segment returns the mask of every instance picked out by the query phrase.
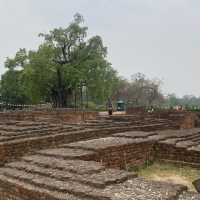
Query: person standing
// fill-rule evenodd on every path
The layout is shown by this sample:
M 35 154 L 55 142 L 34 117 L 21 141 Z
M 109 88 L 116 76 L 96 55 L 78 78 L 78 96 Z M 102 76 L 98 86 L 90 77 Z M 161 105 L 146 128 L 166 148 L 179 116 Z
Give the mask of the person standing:
M 107 104 L 107 108 L 109 117 L 111 114 L 112 116 L 113 111 L 113 107 L 111 99 L 109 97 Z

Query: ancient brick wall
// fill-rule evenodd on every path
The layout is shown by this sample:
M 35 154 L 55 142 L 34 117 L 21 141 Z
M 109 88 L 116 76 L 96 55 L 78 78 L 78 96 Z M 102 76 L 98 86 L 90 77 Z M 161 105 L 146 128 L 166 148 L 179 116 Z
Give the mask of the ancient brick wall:
M 186 165 L 197 168 L 200 168 L 200 149 L 199 147 L 195 149 L 185 146 L 179 146 L 179 147 L 173 144 L 167 144 L 163 142 L 164 143 L 158 143 L 156 146 L 156 151 L 155 149 L 156 154 L 155 158 L 158 160 L 162 161 L 176 163 L 174 164 Z
M 22 157 L 19 161 L 6 164 L 1 168 L 0 181 L 0 200 L 27 200 L 32 199 L 37 200 L 41 199 L 56 200 L 80 200 L 99 199 L 118 200 L 135 199 L 133 198 L 155 200 L 159 195 L 160 199 L 179 200 L 179 194 L 181 200 L 186 200 L 191 199 L 196 196 L 198 200 L 200 195 L 187 193 L 185 187 L 165 183 L 146 181 L 140 178 L 136 178 L 135 174 L 115 169 L 106 169 L 109 168 L 116 168 L 125 169 L 130 166 L 142 165 L 148 161 L 150 162 L 156 159 L 163 160 L 177 160 L 182 162 L 193 162 L 200 163 L 200 151 L 199 147 L 200 139 L 200 129 L 184 130 L 174 130 L 146 132 L 136 131 L 123 131 L 117 134 L 114 129 L 108 129 L 106 133 L 112 135 L 108 137 L 87 140 L 68 143 L 69 141 L 55 148 L 37 151 L 32 155 Z M 96 133 L 94 129 L 91 131 L 80 131 L 82 136 L 75 138 L 78 140 L 93 132 L 93 136 L 102 133 L 99 129 Z M 31 142 L 27 141 L 27 147 Z M 39 146 L 45 145 L 39 142 Z M 37 146 L 36 142 L 33 146 Z M 15 146 L 17 152 L 17 146 Z
M 145 143 L 125 145 L 107 148 L 96 153 L 81 157 L 81 159 L 86 160 L 93 160 L 102 164 L 106 167 L 111 168 L 127 169 L 130 167 L 137 166 L 141 166 L 148 162 L 152 162 L 154 159 L 154 154 L 152 150 L 154 144 L 145 142 Z
M 122 123 L 120 117 L 107 122 L 105 121 L 98 123 L 94 119 L 89 127 L 89 123 L 72 125 L 61 123 L 54 124 L 49 120 L 43 120 L 49 118 L 49 113 L 42 113 L 38 111 L 35 114 L 25 115 L 27 121 L 11 121 L 13 120 L 0 121 L 0 164 L 5 166 L 1 167 L 0 182 L 0 200 L 21 200 L 38 199 L 59 200 L 103 199 L 113 200 L 113 190 L 118 191 L 124 187 L 122 193 L 126 195 L 127 199 L 140 198 L 152 200 L 161 195 L 164 199 L 175 200 L 182 191 L 173 186 L 165 185 L 158 189 L 163 184 L 157 183 L 152 187 L 152 182 L 147 182 L 136 178 L 122 186 L 113 186 L 108 189 L 108 186 L 126 181 L 129 177 L 126 172 L 117 170 L 116 168 L 125 169 L 131 166 L 139 166 L 155 160 L 180 162 L 182 164 L 189 163 L 196 167 L 200 167 L 200 129 L 164 130 L 172 127 L 170 123 L 166 120 L 153 120 L 152 115 L 147 116 L 134 123 L 128 123 L 126 118 Z M 52 120 L 55 120 L 55 115 L 60 121 L 68 120 L 69 115 L 64 112 L 61 114 L 53 114 Z M 193 122 L 192 115 L 184 121 L 185 128 L 190 127 Z M 83 114 L 78 120 L 93 118 L 95 113 L 88 113 L 84 118 Z M 33 118 L 42 119 L 41 122 L 35 121 L 29 121 Z M 19 162 L 7 163 L 18 158 L 20 158 Z M 17 119 L 24 119 L 21 114 Z M 132 120 L 132 116 L 126 116 L 128 119 Z M 171 192 L 170 194 L 166 189 L 168 186 Z M 8 114 L 7 119 L 12 118 Z M 189 194 L 185 194 L 187 200 Z M 143 185 L 141 190 L 138 186 Z M 106 169 L 107 168 L 114 168 L 116 169 Z M 125 192 L 131 191 L 130 194 Z M 121 199 L 125 200 L 122 195 Z
M 147 139 L 148 133 L 143 132 L 133 132 L 138 133 L 137 138 L 130 138 L 118 135 L 119 134 L 114 134 L 113 137 L 102 138 L 85 141 L 83 141 L 67 144 L 62 147 L 69 148 L 77 150 L 88 150 L 93 152 L 88 154 L 88 156 L 84 155 L 80 158 L 86 160 L 91 160 L 96 161 L 101 163 L 105 166 L 111 168 L 115 168 L 126 169 L 130 166 L 139 166 L 143 165 L 147 162 L 152 162 L 154 159 L 154 141 Z M 149 133 L 150 135 L 153 133 Z
M 137 108 L 136 110 L 133 108 L 131 108 L 127 110 L 127 114 L 131 116 L 133 116 L 133 121 L 135 117 L 135 119 L 140 121 L 142 120 L 149 119 L 156 120 L 160 119 L 168 121 L 169 124 L 171 124 L 171 126 L 178 126 L 180 130 L 181 129 L 190 129 L 196 127 L 200 127 L 200 116 L 198 112 L 179 111 L 172 110 L 160 111 L 156 111 L 152 113 L 150 113 L 140 110 L 138 112 Z
M 183 165 L 189 165 L 195 167 L 200 167 L 200 129 L 192 129 L 190 130 L 176 130 L 156 131 L 150 132 L 132 131 L 114 134 L 110 137 L 77 142 L 65 145 L 63 146 L 69 148 L 80 150 L 86 150 L 93 151 L 93 153 L 89 152 L 88 156 L 83 155 L 82 159 L 87 160 L 94 160 L 102 163 L 107 167 L 117 168 L 121 168 L 125 169 L 128 166 L 139 166 L 156 160 L 160 160 L 172 162 L 176 162 Z
M 93 112 L 85 111 L 87 112 L 75 111 L 68 111 L 63 109 L 62 111 L 61 109 L 59 110 L 39 111 L 25 111 L 5 112 L 0 112 L 0 121 L 5 121 L 12 120 L 21 121 L 19 120 L 26 121 L 24 120 L 31 121 L 48 121 L 52 123 L 60 122 L 73 123 L 77 123 L 82 122 L 85 120 L 96 119 L 97 117 L 97 112 Z
M 97 126 L 88 127 L 83 124 L 78 125 L 66 125 L 61 123 L 56 124 L 44 122 L 40 122 L 34 121 L 33 122 L 27 121 L 18 121 L 18 122 L 10 120 L 11 121 L 0 122 L 0 133 L 1 131 L 0 140 L 0 164 L 14 160 L 24 155 L 32 153 L 36 150 L 43 149 L 51 147 L 55 147 L 61 144 L 66 143 L 76 142 L 76 141 L 93 139 L 97 138 L 108 137 L 112 134 L 122 132 L 135 130 L 142 131 L 151 131 L 162 130 L 166 128 L 166 127 L 163 123 L 146 125 L 137 126 L 127 125 L 127 123 L 116 123 L 111 124 L 110 122 L 107 124 L 104 123 Z M 120 150 L 118 153 L 116 150 L 116 157 L 121 158 Z M 139 145 L 136 149 L 137 144 L 135 147 L 136 154 L 139 156 L 140 155 L 136 150 L 141 147 Z M 99 154 L 98 160 L 102 160 Z M 107 127 L 108 125 L 112 125 L 111 127 Z M 131 151 L 134 151 L 134 147 Z M 125 150 L 128 151 L 128 148 Z
M 192 128 L 197 127 L 198 124 L 196 123 L 199 119 L 197 115 L 194 113 L 189 113 L 187 114 L 183 117 L 179 119 L 180 127 L 182 129 L 188 129 Z
M 107 169 L 107 167 L 116 168 L 126 168 L 127 164 L 136 165 L 141 165 L 148 159 L 155 159 L 153 146 L 158 145 L 154 142 L 169 136 L 168 134 L 162 135 L 150 132 L 133 131 L 115 134 L 111 137 L 95 139 L 86 141 L 81 141 L 63 145 L 57 148 L 49 149 L 35 152 L 35 155 L 23 157 L 20 161 L 6 164 L 1 170 L 0 179 L 0 199 L 5 200 L 25 200 L 32 199 L 37 200 L 41 199 L 56 200 L 83 200 L 96 199 L 103 200 L 105 199 L 110 200 L 117 199 L 115 200 L 142 199 L 155 200 L 159 196 L 160 199 L 179 200 L 179 195 L 181 195 L 181 200 L 195 199 L 195 195 L 199 200 L 199 195 L 195 193 L 193 194 L 187 193 L 185 186 L 149 181 L 137 177 L 133 172 L 129 173 L 115 169 Z M 183 134 L 184 138 L 188 138 L 192 135 Z M 198 136 L 196 130 L 194 135 Z M 170 137 L 174 136 L 175 131 Z M 94 163 L 94 160 L 99 161 Z
M 126 107 L 126 112 L 128 115 L 137 114 L 141 114 L 145 113 L 145 108 L 143 107 L 128 107 L 127 109 Z

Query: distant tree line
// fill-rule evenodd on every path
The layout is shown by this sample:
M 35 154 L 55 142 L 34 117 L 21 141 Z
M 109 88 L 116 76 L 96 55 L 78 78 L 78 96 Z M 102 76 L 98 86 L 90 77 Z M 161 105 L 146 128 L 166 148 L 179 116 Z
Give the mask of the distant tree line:
M 185 108 L 192 109 L 200 109 L 198 108 L 194 108 L 196 107 L 200 107 L 200 97 L 197 97 L 193 95 L 185 95 L 182 97 L 178 97 L 174 94 L 169 94 L 165 99 L 165 105 L 166 105 L 170 107 L 178 106 L 178 105 L 180 106 L 184 106 Z
M 116 90 L 114 94 L 114 98 L 122 100 L 131 106 L 147 106 L 160 105 L 164 103 L 164 97 L 161 91 L 161 84 L 162 82 L 158 79 L 151 79 L 147 78 L 144 74 L 140 73 L 135 73 L 137 74 L 132 75 L 130 80 L 123 79 L 121 78 L 118 84 L 117 90 Z

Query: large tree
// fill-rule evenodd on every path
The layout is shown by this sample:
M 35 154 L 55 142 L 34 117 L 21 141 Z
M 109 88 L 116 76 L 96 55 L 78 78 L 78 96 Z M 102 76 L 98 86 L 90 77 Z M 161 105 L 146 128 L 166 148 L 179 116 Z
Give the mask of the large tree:
M 74 93 L 75 91 L 80 89 L 81 84 L 86 83 L 91 99 L 97 102 L 102 102 L 111 95 L 116 86 L 118 79 L 116 71 L 112 68 L 110 63 L 106 60 L 107 50 L 104 46 L 100 36 L 96 36 L 89 38 L 87 36 L 87 27 L 83 26 L 84 21 L 82 16 L 80 14 L 76 14 L 73 21 L 65 28 L 56 28 L 45 34 L 40 34 L 40 36 L 44 38 L 44 42 L 39 46 L 38 50 L 28 52 L 24 49 L 20 49 L 20 50 L 13 59 L 8 58 L 5 65 L 8 69 L 7 73 L 12 70 L 20 73 L 20 84 L 19 88 L 23 88 L 24 93 L 32 103 L 37 103 L 41 101 L 52 101 L 56 107 L 64 107 L 68 106 L 68 101 Z M 3 75 L 2 79 L 2 83 L 6 81 Z M 2 85 L 2 90 L 4 89 L 4 85 Z

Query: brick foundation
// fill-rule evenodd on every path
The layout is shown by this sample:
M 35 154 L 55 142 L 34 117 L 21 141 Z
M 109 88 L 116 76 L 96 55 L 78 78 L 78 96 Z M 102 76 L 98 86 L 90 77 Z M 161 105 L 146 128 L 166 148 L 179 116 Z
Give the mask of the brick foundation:
M 0 112 L 0 121 L 16 120 L 17 121 L 47 121 L 53 123 L 59 122 L 72 123 L 78 123 L 82 122 L 86 120 L 95 119 L 97 118 L 97 112 L 91 112 L 85 111 L 87 112 L 75 111 L 70 111 L 63 109 L 59 109 L 61 110 L 40 111 L 27 111 L 7 112 Z
M 113 116 L 103 121 L 99 122 L 94 120 L 89 121 L 84 124 L 75 124 L 67 125 L 63 123 L 54 124 L 47 120 L 41 121 L 15 121 L 11 120 L 4 122 L 0 122 L 0 156 L 1 160 L 0 179 L 0 200 L 90 200 L 117 200 L 144 199 L 153 200 L 157 199 L 174 200 L 190 200 L 188 199 L 200 200 L 200 194 L 187 192 L 187 188 L 183 186 L 151 181 L 147 181 L 141 178 L 137 178 L 137 175 L 120 169 L 126 169 L 132 166 L 138 166 L 157 160 L 169 162 L 176 162 L 183 164 L 190 164 L 196 167 L 200 166 L 200 129 L 174 130 L 163 130 L 167 128 L 175 129 L 178 127 L 167 120 L 159 119 L 145 118 L 142 120 L 132 122 L 134 116 L 126 116 L 123 122 L 120 120 L 121 116 Z M 184 124 L 191 124 L 189 117 Z M 17 159 L 18 161 L 10 162 Z

